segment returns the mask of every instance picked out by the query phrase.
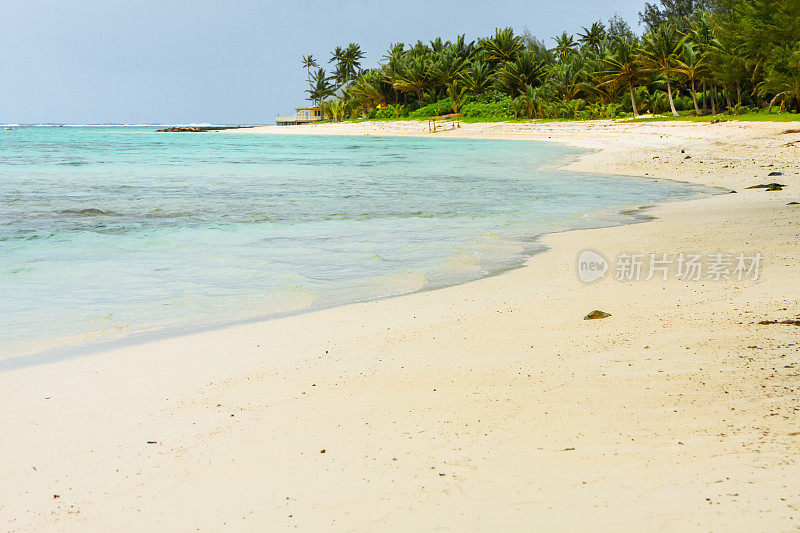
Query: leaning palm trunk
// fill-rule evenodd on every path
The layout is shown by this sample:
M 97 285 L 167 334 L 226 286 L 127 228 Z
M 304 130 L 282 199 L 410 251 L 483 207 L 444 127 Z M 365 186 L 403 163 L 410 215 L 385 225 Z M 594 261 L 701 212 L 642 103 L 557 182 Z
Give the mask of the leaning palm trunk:
M 697 100 L 696 96 L 695 85 L 695 81 L 693 77 L 691 80 L 691 85 L 692 97 L 696 115 L 701 115 Z
M 665 73 L 667 88 L 668 98 L 672 114 L 672 116 L 676 117 L 680 116 L 679 115 L 675 107 L 675 106 L 672 94 L 671 87 L 670 79 L 668 73 Z
M 634 93 L 633 85 L 629 82 L 629 89 L 632 106 L 634 117 L 638 117 L 638 110 Z
M 772 114 L 771 113 L 771 110 L 774 105 L 776 105 L 776 104 L 778 100 L 783 98 L 785 94 L 785 92 L 781 92 L 777 94 L 771 99 L 771 100 L 768 105 L 768 113 Z

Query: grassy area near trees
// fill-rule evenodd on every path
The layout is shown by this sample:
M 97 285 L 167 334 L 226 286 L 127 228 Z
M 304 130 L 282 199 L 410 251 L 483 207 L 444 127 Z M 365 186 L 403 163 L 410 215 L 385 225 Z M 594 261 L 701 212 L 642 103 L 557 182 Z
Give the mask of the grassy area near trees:
M 439 37 L 427 43 L 392 43 L 376 68 L 362 68 L 363 53 L 356 43 L 334 49 L 330 59 L 334 74 L 330 76 L 309 54 L 301 60 L 309 82 L 308 99 L 319 104 L 328 120 L 422 118 L 456 112 L 471 120 L 637 118 L 640 114 L 657 115 L 666 114 L 673 119 L 711 120 L 710 115 L 726 114 L 726 118 L 740 120 L 794 120 L 800 110 L 800 2 L 780 0 L 660 0 L 659 4 L 646 3 L 639 17 L 646 28 L 643 35 L 635 35 L 629 24 L 615 15 L 606 22 L 595 21 L 573 36 L 565 31 L 552 38 L 552 48 L 526 31 L 520 35 L 510 28 L 496 29 L 492 35 L 468 42 L 463 34 L 453 42 Z

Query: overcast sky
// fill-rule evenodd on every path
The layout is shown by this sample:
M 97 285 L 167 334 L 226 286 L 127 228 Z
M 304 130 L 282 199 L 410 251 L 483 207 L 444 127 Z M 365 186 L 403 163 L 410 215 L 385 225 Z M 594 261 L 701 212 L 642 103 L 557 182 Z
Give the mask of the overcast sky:
M 272 123 L 276 114 L 286 114 L 304 103 L 305 71 L 300 68 L 300 56 L 309 53 L 327 62 L 334 47 L 357 41 L 366 53 L 365 66 L 375 65 L 391 42 L 427 41 L 439 35 L 450 40 L 465 32 L 469 40 L 492 33 L 495 27 L 511 26 L 521 32 L 525 26 L 535 35 L 548 41 L 563 29 L 574 32 L 598 19 L 606 20 L 616 12 L 638 30 L 638 14 L 643 0 L 613 0 L 605 3 L 594 0 L 411 0 L 379 3 L 361 0 L 272 2 L 263 0 L 0 0 L 0 123 Z

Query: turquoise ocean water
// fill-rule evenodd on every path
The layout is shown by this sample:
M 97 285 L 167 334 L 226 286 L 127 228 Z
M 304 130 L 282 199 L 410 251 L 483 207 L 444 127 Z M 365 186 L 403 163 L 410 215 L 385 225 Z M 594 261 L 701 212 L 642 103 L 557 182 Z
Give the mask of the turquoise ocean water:
M 400 294 L 467 281 L 513 267 L 540 248 L 533 238 L 546 232 L 619 223 L 626 219 L 618 212 L 625 207 L 703 194 L 699 188 L 673 182 L 557 171 L 557 164 L 578 151 L 547 143 L 483 140 L 261 135 L 228 133 L 182 134 L 155 133 L 153 128 L 111 127 L 32 127 L 0 132 L 0 360 L 69 347 L 80 350 L 108 341 L 156 333 L 180 332 Z

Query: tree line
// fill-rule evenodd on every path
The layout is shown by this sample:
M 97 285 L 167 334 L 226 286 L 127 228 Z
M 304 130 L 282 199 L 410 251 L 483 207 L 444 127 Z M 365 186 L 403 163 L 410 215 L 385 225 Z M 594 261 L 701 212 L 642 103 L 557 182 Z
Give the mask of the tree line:
M 797 112 L 800 107 L 800 0 L 660 0 L 658 4 L 646 3 L 639 16 L 646 29 L 642 35 L 635 34 L 629 24 L 616 15 L 606 22 L 596 21 L 573 36 L 565 31 L 552 38 L 552 48 L 526 31 L 519 35 L 510 28 L 496 29 L 493 35 L 468 42 L 463 34 L 453 41 L 437 38 L 427 43 L 392 43 L 375 68 L 362 69 L 364 54 L 357 43 L 335 48 L 328 62 L 334 67 L 331 75 L 310 55 L 301 59 L 308 78 L 308 99 L 321 106 L 326 117 L 333 120 L 365 116 L 370 118 L 421 117 L 450 113 L 479 117 L 550 118 L 609 118 L 622 114 L 661 113 L 716 114 L 722 112 L 738 114 L 758 109 Z

